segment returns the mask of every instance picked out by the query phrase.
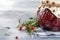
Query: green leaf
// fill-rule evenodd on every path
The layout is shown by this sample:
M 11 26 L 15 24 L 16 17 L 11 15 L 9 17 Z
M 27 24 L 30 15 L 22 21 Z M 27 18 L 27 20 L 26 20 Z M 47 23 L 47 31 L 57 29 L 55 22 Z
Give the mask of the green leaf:
M 33 19 L 33 17 L 32 17 L 28 19 Z
M 29 27 L 28 26 L 27 32 L 30 33 L 31 31 Z
M 10 27 L 5 27 L 8 29 L 10 29 Z
M 19 28 L 20 26 L 20 24 L 17 24 L 19 25 L 15 28 Z
M 21 19 L 19 19 L 19 23 L 21 23 Z

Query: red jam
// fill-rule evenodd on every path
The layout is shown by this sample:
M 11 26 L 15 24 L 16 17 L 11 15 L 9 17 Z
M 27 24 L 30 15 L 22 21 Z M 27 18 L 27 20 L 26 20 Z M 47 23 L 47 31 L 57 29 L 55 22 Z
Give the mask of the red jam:
M 52 11 L 47 8 L 46 8 L 44 9 L 42 10 L 44 11 L 40 10 L 37 14 L 37 22 L 40 27 L 45 30 L 50 31 L 60 31 L 60 19 L 57 18 L 52 12 Z

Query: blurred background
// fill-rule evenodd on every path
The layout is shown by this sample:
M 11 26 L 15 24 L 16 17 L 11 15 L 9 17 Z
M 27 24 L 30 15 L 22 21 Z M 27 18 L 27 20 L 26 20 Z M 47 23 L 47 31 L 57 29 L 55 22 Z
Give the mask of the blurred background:
M 0 0 L 0 27 L 9 27 L 7 26 L 12 27 L 16 27 L 18 24 L 18 20 L 20 19 L 25 20 L 26 18 L 26 20 L 30 17 L 34 17 L 32 16 L 36 15 L 36 9 L 38 6 L 40 2 L 40 0 Z

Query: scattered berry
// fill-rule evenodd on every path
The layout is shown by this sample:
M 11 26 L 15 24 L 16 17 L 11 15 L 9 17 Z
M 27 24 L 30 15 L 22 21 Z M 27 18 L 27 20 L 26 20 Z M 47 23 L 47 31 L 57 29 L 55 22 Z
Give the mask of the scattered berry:
M 22 26 L 21 24 L 19 30 L 21 31 L 22 30 Z
M 34 26 L 30 26 L 30 30 L 34 30 Z
M 14 37 L 17 39 L 18 39 L 18 36 Z

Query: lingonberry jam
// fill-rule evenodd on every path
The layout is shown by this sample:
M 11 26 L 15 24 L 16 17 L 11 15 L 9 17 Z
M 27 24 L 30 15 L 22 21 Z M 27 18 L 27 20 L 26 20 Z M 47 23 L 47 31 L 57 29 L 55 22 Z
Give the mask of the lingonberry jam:
M 57 11 L 60 11 L 59 9 L 60 7 L 60 4 L 56 4 L 55 2 L 50 3 L 46 3 L 45 1 L 43 2 L 42 3 L 38 11 L 37 12 L 37 22 L 40 27 L 45 30 L 50 31 L 60 31 L 60 18 L 56 15 L 60 12 Z M 51 6 L 51 8 L 48 7 Z M 59 5 L 59 8 L 58 7 Z M 43 9 L 43 7 L 44 7 L 44 8 Z

